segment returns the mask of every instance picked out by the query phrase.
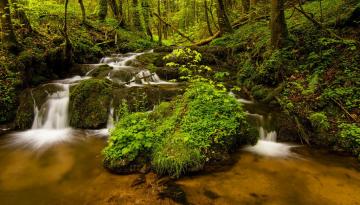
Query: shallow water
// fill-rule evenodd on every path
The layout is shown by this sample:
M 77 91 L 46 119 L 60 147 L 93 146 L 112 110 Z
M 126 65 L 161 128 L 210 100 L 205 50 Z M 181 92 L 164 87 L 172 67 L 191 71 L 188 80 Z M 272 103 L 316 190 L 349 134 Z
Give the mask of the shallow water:
M 177 181 L 186 193 L 189 204 L 320 204 L 360 204 L 360 172 L 359 163 L 351 158 L 317 150 L 312 150 L 301 146 L 294 148 L 297 157 L 280 158 L 272 157 L 265 157 L 245 151 L 240 151 L 234 155 L 235 165 L 224 167 L 223 171 L 208 173 L 204 173 L 194 176 L 185 177 Z M 131 184 L 139 175 L 116 176 L 109 173 L 102 168 L 100 151 L 105 145 L 107 139 L 79 132 L 70 141 L 58 142 L 52 146 L 35 151 L 34 147 L 11 143 L 13 139 L 8 136 L 0 137 L 0 205 L 71 204 L 174 204 L 168 200 L 159 200 L 151 188 L 131 188 Z

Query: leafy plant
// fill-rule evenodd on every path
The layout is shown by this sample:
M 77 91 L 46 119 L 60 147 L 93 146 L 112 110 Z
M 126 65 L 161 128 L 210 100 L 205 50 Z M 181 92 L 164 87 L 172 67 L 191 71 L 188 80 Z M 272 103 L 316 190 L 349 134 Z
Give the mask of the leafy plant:
M 329 129 L 330 128 L 330 124 L 329 124 L 327 116 L 322 112 L 315 112 L 317 113 L 312 113 L 309 118 L 313 127 L 320 131 L 325 130 L 325 131 Z
M 343 123 L 338 126 L 340 130 L 339 136 L 340 138 L 340 142 L 342 145 L 342 146 L 351 151 L 360 158 L 360 127 L 356 124 L 355 123 L 351 124 Z
M 180 73 L 182 74 L 181 79 L 188 80 L 196 78 L 196 76 L 207 74 L 205 73 L 212 70 L 209 66 L 202 65 L 200 64 L 202 55 L 198 52 L 189 48 L 184 48 L 186 49 L 176 49 L 172 51 L 173 52 L 169 54 L 164 57 L 164 60 L 170 61 L 165 65 L 175 68 L 179 69 Z

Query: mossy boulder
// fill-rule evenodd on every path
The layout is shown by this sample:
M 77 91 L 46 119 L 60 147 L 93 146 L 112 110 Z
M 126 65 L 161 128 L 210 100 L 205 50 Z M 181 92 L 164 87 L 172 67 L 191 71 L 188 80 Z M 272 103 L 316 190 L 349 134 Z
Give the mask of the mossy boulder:
M 234 97 L 230 96 L 226 90 L 217 88 L 214 84 L 207 82 L 193 82 L 183 95 L 169 102 L 164 102 L 159 105 L 151 112 L 138 112 L 132 113 L 128 107 L 120 109 L 122 116 L 116 124 L 116 128 L 112 130 L 108 146 L 103 151 L 105 157 L 104 162 L 104 166 L 113 171 L 116 170 L 126 170 L 127 171 L 136 164 L 134 172 L 141 167 L 138 158 L 141 156 L 150 154 L 150 161 L 153 168 L 158 174 L 166 174 L 178 177 L 186 172 L 200 171 L 205 165 L 212 164 L 229 159 L 228 154 L 240 145 L 249 144 L 256 144 L 258 136 L 258 132 L 245 121 L 246 115 L 238 101 Z
M 20 94 L 19 99 L 20 103 L 18 109 L 17 108 L 17 113 L 15 121 L 15 127 L 18 129 L 27 129 L 31 128 L 33 122 L 34 116 L 34 102 L 32 98 L 31 90 L 29 89 L 27 89 Z
M 143 66 L 147 67 L 147 66 L 152 64 L 153 65 L 157 67 L 161 67 L 165 66 L 165 62 L 163 58 L 167 53 L 159 53 L 154 52 L 150 53 L 146 53 L 137 57 L 137 61 Z
M 70 119 L 70 125 L 75 128 L 94 129 L 100 128 L 105 126 L 107 122 L 111 100 L 112 88 L 112 83 L 108 80 L 93 79 L 90 79 L 82 81 L 77 85 L 73 86 L 70 90 L 70 101 L 69 105 Z
M 164 101 L 170 101 L 175 97 L 182 94 L 184 91 L 184 86 L 180 85 L 174 85 L 147 85 L 139 87 L 117 88 L 113 90 L 113 105 L 116 110 L 121 108 L 122 102 L 126 102 L 130 111 L 148 111 L 153 109 L 155 105 L 159 104 L 159 102 Z
M 155 70 L 155 72 L 161 79 L 166 80 L 171 80 L 176 79 L 176 80 L 180 79 L 180 74 L 179 69 L 170 67 L 157 67 L 153 70 Z
M 45 84 L 32 89 L 27 89 L 22 92 L 19 97 L 19 108 L 18 106 L 15 122 L 15 127 L 19 129 L 27 129 L 31 128 L 33 122 L 34 116 L 34 102 L 36 103 L 36 107 L 39 109 L 42 107 L 47 100 L 47 97 L 52 94 L 62 90 L 62 89 L 58 84 L 54 83 L 48 83 L 50 84 Z
M 112 69 L 113 68 L 108 65 L 104 64 L 105 65 L 98 65 L 95 67 L 94 67 L 90 70 L 89 70 L 87 74 L 90 76 L 99 78 L 103 78 L 107 76 L 108 74 Z

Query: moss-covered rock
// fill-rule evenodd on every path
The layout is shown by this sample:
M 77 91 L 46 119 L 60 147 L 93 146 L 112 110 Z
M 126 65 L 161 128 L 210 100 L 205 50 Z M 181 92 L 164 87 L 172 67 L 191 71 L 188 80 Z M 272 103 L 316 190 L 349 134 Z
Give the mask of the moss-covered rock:
M 111 90 L 112 84 L 109 80 L 92 79 L 88 79 L 90 80 L 85 80 L 76 85 L 71 88 L 70 95 L 70 102 L 69 106 L 70 118 L 70 126 L 77 128 L 88 128 L 93 129 L 100 128 L 105 126 L 107 122 L 111 100 Z
M 34 105 L 32 97 L 31 90 L 29 89 L 27 89 L 20 94 L 19 99 L 20 103 L 18 108 L 17 111 L 15 122 L 15 127 L 18 129 L 27 129 L 31 128 L 33 122 L 34 116 Z
M 18 106 L 15 122 L 15 127 L 19 129 L 27 129 L 31 128 L 33 122 L 34 116 L 34 102 L 36 103 L 36 107 L 39 109 L 42 107 L 47 100 L 47 97 L 52 94 L 62 90 L 62 88 L 58 85 L 54 83 L 48 83 L 50 84 L 45 84 L 32 89 L 27 89 L 20 94 L 19 99 L 19 108 Z
M 103 78 L 107 76 L 108 74 L 112 69 L 113 68 L 105 64 L 104 65 L 100 65 L 95 67 L 90 70 L 89 70 L 87 74 L 90 76 L 99 78 Z
M 171 80 L 176 79 L 177 81 L 180 77 L 180 74 L 179 69 L 174 68 L 170 67 L 157 67 L 154 69 L 157 75 L 162 79 L 167 80 Z
M 245 120 L 245 114 L 241 106 L 234 97 L 230 96 L 227 91 L 218 89 L 214 84 L 207 82 L 195 82 L 188 88 L 182 97 L 172 100 L 174 101 L 162 103 L 151 112 L 138 112 L 130 114 L 128 109 L 121 109 L 122 116 L 111 134 L 109 145 L 105 148 L 103 152 L 105 156 L 104 165 L 111 170 L 129 170 L 134 164 L 138 165 L 138 157 L 151 152 L 150 160 L 153 167 L 159 174 L 167 174 L 178 177 L 186 172 L 199 171 L 208 163 L 212 164 L 229 159 L 226 155 L 239 145 L 250 144 L 255 144 L 257 140 L 258 134 Z M 142 166 L 136 166 L 137 169 Z
M 130 111 L 144 111 L 153 110 L 154 106 L 158 104 L 162 101 L 170 101 L 175 97 L 182 94 L 184 91 L 184 87 L 181 85 L 144 85 L 146 86 L 137 87 L 121 88 L 117 88 L 113 90 L 113 105 L 115 110 L 120 109 L 123 101 L 126 102 Z

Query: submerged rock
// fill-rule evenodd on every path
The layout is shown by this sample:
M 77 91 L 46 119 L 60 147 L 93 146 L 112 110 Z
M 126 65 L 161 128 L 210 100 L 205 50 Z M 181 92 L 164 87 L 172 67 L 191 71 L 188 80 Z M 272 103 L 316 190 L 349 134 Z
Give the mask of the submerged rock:
M 107 122 L 111 100 L 111 90 L 112 84 L 109 80 L 90 79 L 80 82 L 79 84 L 72 87 L 70 93 L 70 101 L 69 105 L 70 121 L 70 126 L 77 128 L 87 128 L 94 129 L 101 128 L 105 126 Z

